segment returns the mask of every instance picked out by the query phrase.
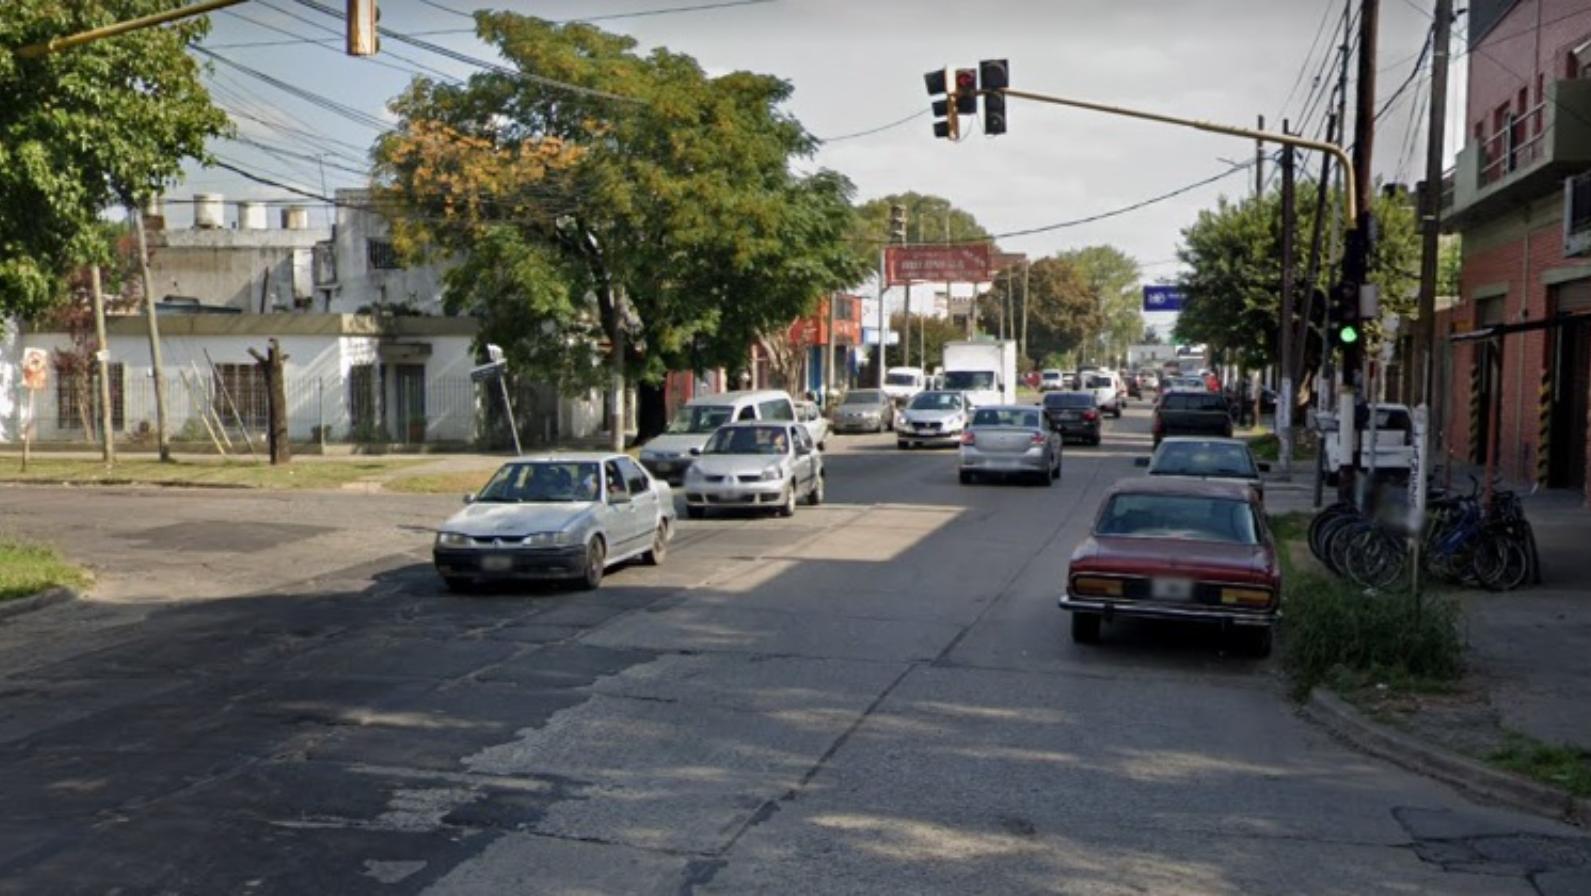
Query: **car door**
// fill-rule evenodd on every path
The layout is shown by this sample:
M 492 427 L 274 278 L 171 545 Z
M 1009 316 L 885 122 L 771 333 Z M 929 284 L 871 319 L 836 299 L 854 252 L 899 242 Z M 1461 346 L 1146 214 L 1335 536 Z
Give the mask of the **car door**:
M 817 472 L 815 445 L 803 427 L 791 427 L 791 442 L 793 455 L 792 464 L 799 486 L 799 492 L 808 494 L 815 485 Z
M 635 545 L 639 525 L 635 505 L 631 497 L 623 474 L 616 460 L 607 460 L 603 466 L 607 506 L 608 534 L 611 543 L 608 554 L 610 558 L 617 558 L 631 551 Z
M 630 495 L 632 508 L 636 521 L 637 547 L 650 544 L 649 537 L 655 530 L 663 513 L 658 493 L 651 479 L 641 467 L 629 458 L 616 459 Z

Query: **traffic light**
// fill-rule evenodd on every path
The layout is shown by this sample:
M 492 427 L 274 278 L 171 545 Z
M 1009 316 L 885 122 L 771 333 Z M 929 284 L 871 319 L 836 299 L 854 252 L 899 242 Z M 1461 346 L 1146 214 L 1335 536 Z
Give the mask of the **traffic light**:
M 1348 282 L 1340 282 L 1333 288 L 1331 316 L 1331 341 L 1336 345 L 1346 348 L 1358 344 L 1362 336 L 1359 291 L 1358 285 Z
M 933 127 L 935 137 L 954 140 L 959 139 L 959 125 L 957 117 L 951 107 L 952 97 L 948 91 L 948 68 L 926 72 L 924 76 L 927 91 L 933 99 L 931 105 L 934 118 Z
M 996 135 L 1005 133 L 1007 129 L 1006 114 L 1006 99 L 1002 91 L 1009 86 L 1009 69 L 1007 60 L 982 60 L 979 65 L 979 86 L 983 92 L 984 133 L 988 135 Z
M 346 0 L 346 54 L 352 56 L 375 56 L 379 50 L 378 23 L 379 19 L 378 0 Z
M 890 243 L 904 243 L 906 239 L 907 213 L 904 206 L 894 203 L 890 208 L 889 233 Z
M 955 91 L 954 95 L 956 112 L 962 115 L 969 115 L 976 114 L 978 97 L 977 71 L 973 69 L 955 69 Z

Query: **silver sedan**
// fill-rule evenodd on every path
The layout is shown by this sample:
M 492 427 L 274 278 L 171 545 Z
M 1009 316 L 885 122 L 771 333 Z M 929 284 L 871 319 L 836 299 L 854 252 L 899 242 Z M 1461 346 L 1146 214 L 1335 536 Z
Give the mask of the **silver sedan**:
M 715 432 L 687 473 L 684 484 L 688 517 L 703 518 L 709 508 L 746 509 L 773 509 L 783 516 L 793 516 L 797 502 L 803 499 L 813 505 L 821 504 L 824 496 L 824 474 L 822 458 L 804 426 L 796 422 L 745 422 L 728 423 Z
M 1047 486 L 1060 477 L 1062 461 L 1062 442 L 1059 434 L 1048 426 L 1041 408 L 1034 405 L 1000 405 L 979 407 L 961 437 L 959 464 L 961 484 L 969 484 L 980 478 L 1014 476 L 1028 478 Z

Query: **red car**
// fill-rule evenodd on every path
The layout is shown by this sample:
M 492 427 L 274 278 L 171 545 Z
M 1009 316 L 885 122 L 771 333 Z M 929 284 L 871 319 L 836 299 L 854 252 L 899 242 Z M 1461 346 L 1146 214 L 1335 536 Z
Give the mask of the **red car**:
M 1247 483 L 1148 477 L 1123 481 L 1106 495 L 1089 538 L 1077 547 L 1071 558 L 1061 608 L 1070 611 L 1073 641 L 1092 644 L 1099 639 L 1101 624 L 1121 616 L 1212 623 L 1246 631 L 1252 652 L 1263 657 L 1270 653 L 1282 582 L 1277 552 L 1258 498 Z

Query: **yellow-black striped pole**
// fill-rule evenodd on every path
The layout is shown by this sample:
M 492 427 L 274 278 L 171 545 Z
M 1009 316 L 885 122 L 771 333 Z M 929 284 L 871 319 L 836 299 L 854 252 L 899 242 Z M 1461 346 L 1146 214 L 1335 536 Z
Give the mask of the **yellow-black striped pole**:
M 1539 412 L 1539 431 L 1536 461 L 1536 484 L 1544 489 L 1548 484 L 1550 470 L 1551 424 L 1553 412 L 1553 373 L 1551 363 L 1543 365 L 1540 389 Z
M 1485 343 L 1477 343 L 1471 347 L 1470 387 L 1469 392 L 1469 423 L 1470 459 L 1472 463 L 1482 463 L 1484 448 L 1481 437 L 1482 406 L 1481 385 Z

